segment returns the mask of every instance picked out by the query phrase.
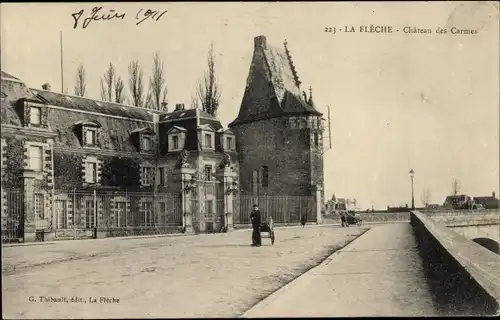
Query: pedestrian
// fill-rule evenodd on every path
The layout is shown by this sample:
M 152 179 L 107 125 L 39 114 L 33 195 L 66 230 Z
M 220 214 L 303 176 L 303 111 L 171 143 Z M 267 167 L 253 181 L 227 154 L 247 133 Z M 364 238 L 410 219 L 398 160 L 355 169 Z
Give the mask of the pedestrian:
M 306 214 L 302 216 L 301 219 L 301 223 L 302 227 L 304 227 L 307 221 L 307 214 Z
M 347 225 L 346 221 L 346 217 L 344 212 L 340 212 L 341 222 L 341 226 L 343 227 Z
M 255 204 L 254 206 L 253 204 L 253 209 L 250 215 L 253 230 L 252 235 L 252 246 L 255 246 L 260 247 L 261 245 L 261 236 L 260 232 L 261 220 L 261 213 L 259 209 L 257 204 Z

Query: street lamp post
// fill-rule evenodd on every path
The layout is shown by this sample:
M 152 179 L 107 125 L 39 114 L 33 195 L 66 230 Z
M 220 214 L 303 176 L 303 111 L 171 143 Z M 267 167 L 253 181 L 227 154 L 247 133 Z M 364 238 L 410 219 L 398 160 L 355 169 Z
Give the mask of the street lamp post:
M 411 206 L 412 210 L 415 210 L 414 199 L 414 184 L 413 186 L 414 176 L 415 173 L 412 168 L 409 173 L 410 174 L 411 182 L 412 199 L 411 202 L 412 200 Z

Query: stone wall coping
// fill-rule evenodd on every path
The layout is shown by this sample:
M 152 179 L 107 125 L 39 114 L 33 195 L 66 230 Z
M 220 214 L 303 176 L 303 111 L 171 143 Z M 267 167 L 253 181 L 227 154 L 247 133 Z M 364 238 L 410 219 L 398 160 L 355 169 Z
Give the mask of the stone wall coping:
M 438 209 L 436 210 L 422 210 L 418 212 L 420 212 L 428 215 L 437 216 L 474 216 L 495 215 L 500 216 L 500 209 L 494 209 L 472 210 L 454 210 Z
M 478 244 L 455 232 L 439 222 L 434 221 L 429 217 L 418 211 L 412 211 L 411 214 L 421 221 L 429 232 L 475 280 L 500 304 L 500 255 L 494 253 Z

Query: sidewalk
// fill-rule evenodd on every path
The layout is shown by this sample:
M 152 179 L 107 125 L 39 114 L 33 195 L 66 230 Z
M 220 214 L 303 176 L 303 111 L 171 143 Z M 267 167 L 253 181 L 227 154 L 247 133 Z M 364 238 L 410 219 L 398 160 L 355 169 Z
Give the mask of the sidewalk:
M 431 294 L 424 277 L 422 264 L 416 247 L 416 243 L 409 223 L 396 223 L 374 227 L 352 243 L 328 257 L 322 264 L 311 270 L 279 290 L 243 314 L 242 317 L 337 317 L 390 316 L 428 316 L 435 315 Z

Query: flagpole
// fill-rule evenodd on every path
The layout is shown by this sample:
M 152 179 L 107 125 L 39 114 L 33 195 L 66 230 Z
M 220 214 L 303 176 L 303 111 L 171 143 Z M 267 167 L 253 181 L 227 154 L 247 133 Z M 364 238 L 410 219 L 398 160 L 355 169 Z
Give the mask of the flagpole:
M 63 67 L 63 44 L 62 35 L 62 31 L 60 31 L 60 60 L 61 84 L 61 93 L 64 93 L 64 84 Z

